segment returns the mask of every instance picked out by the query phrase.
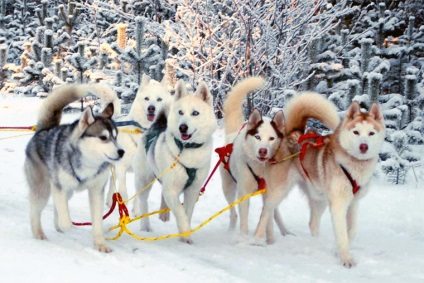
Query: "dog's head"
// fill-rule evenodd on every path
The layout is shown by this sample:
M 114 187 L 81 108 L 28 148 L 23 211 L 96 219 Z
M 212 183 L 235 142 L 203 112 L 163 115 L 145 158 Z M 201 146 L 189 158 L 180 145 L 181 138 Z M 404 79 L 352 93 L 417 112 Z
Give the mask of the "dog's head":
M 259 110 L 255 109 L 250 116 L 246 126 L 246 131 L 244 147 L 245 152 L 250 159 L 261 162 L 266 162 L 273 158 L 283 138 L 284 126 L 284 115 L 282 111 L 278 111 L 275 115 L 272 120 L 266 117 L 262 117 Z
M 139 90 L 137 94 L 131 110 L 131 113 L 135 120 L 137 120 L 141 125 L 146 126 L 150 126 L 155 120 L 158 114 L 162 111 L 167 108 L 172 101 L 172 97 L 168 90 L 168 83 L 166 77 L 160 82 L 151 79 L 146 75 L 142 75 L 142 82 Z
M 94 115 L 91 107 L 87 107 L 83 113 L 72 138 L 73 144 L 77 147 L 84 157 L 88 157 L 86 161 L 92 161 L 93 165 L 105 162 L 112 162 L 117 161 L 122 158 L 125 152 L 117 143 L 117 137 L 118 131 L 114 123 L 111 118 L 112 118 L 114 107 L 111 102 L 100 115 Z
M 372 104 L 369 112 L 361 112 L 359 104 L 354 101 L 347 111 L 346 115 L 341 125 L 339 140 L 342 147 L 345 150 L 352 156 L 360 160 L 365 160 L 377 157 L 385 137 L 385 128 L 383 116 L 380 107 L 375 103 Z
M 201 144 L 211 140 L 212 133 L 216 130 L 217 124 L 213 108 L 213 98 L 207 86 L 204 82 L 200 82 L 195 92 L 191 94 L 187 91 L 184 83 L 181 79 L 177 84 L 174 96 L 175 97 L 169 115 L 168 123 L 169 129 L 172 132 L 173 136 L 184 144 L 189 143 L 197 143 Z

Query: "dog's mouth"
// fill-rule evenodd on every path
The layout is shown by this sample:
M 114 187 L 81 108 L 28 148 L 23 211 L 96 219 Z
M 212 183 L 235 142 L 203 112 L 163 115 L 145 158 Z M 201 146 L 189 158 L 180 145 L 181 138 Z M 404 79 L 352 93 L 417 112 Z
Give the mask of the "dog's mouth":
M 185 134 L 181 134 L 181 139 L 183 140 L 187 140 L 191 138 L 192 136 L 193 135 Z
M 154 114 L 153 114 L 147 114 L 147 117 L 148 121 L 152 122 L 153 120 L 154 122 L 155 116 Z
M 261 157 L 257 156 L 257 158 L 260 162 L 264 162 L 268 161 L 268 158 L 266 157 Z
M 109 160 L 114 161 L 119 161 L 120 159 L 120 157 L 114 158 L 111 157 L 105 154 L 105 155 Z

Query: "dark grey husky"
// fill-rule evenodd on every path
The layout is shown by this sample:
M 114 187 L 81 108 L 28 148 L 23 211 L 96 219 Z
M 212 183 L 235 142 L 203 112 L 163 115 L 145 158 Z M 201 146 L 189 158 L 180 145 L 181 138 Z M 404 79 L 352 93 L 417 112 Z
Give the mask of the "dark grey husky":
M 51 192 L 53 197 L 55 210 L 54 221 L 56 230 L 64 232 L 70 229 L 73 225 L 69 214 L 68 201 L 74 190 L 88 189 L 93 233 L 95 248 L 103 252 L 109 252 L 112 250 L 106 246 L 103 233 L 102 218 L 104 198 L 104 188 L 109 176 L 109 164 L 122 158 L 124 151 L 116 142 L 117 132 L 116 126 L 111 119 L 114 109 L 113 104 L 109 104 L 101 114 L 95 116 L 89 106 L 83 113 L 81 118 L 73 123 L 59 126 L 62 110 L 66 105 L 85 96 L 91 91 L 111 92 L 108 87 L 96 85 L 67 85 L 56 90 L 47 98 L 41 107 L 36 132 L 26 148 L 25 172 L 30 189 L 30 218 L 33 235 L 38 239 L 47 239 L 41 227 L 41 213 L 47 203 Z

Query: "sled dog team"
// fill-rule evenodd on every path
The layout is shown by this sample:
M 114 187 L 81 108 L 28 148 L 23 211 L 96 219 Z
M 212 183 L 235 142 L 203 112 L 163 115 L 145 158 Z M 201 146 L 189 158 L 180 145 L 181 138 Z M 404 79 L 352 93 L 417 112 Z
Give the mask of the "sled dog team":
M 110 176 L 109 165 L 115 164 L 118 188 L 124 199 L 127 199 L 126 172 L 131 169 L 135 172 L 135 188 L 143 188 L 176 161 L 176 167 L 159 179 L 162 186 L 161 208 L 169 207 L 174 215 L 180 233 L 191 230 L 190 224 L 198 194 L 209 172 L 213 147 L 212 136 L 217 127 L 213 106 L 213 98 L 204 81 L 199 83 L 194 93 L 190 93 L 182 80 L 177 83 L 173 97 L 168 91 L 167 81 L 158 82 L 143 76 L 142 83 L 128 116 L 120 117 L 120 104 L 115 93 L 105 85 L 65 85 L 54 90 L 44 102 L 40 110 L 35 134 L 26 148 L 25 173 L 30 189 L 30 219 L 33 236 L 38 239 L 46 239 L 41 224 L 41 214 L 51 194 L 54 201 L 54 224 L 57 231 L 65 232 L 73 226 L 69 212 L 68 201 L 75 190 L 88 189 L 94 243 L 97 250 L 104 252 L 111 252 L 104 238 L 102 220 L 105 186 Z M 349 245 L 355 236 L 358 202 L 367 192 L 385 134 L 384 120 L 379 106 L 374 102 L 367 112 L 361 110 L 357 102 L 352 102 L 341 122 L 333 103 L 316 93 L 303 93 L 290 100 L 284 111 L 277 112 L 272 119 L 263 116 L 255 109 L 245 123 L 242 105 L 248 94 L 265 86 L 262 78 L 252 77 L 239 82 L 230 92 L 224 104 L 225 143 L 231 145 L 232 152 L 225 166 L 221 166 L 222 186 L 226 200 L 231 204 L 237 198 L 253 192 L 265 181 L 267 191 L 263 197 L 263 209 L 251 243 L 255 245 L 271 244 L 275 241 L 273 230 L 274 220 L 283 236 L 288 233 L 277 207 L 294 185 L 298 185 L 308 198 L 310 210 L 310 231 L 313 236 L 319 235 L 320 219 L 328 204 L 330 210 L 339 256 L 344 267 L 352 267 L 354 263 L 349 251 Z M 99 97 L 103 105 L 102 110 L 96 115 L 90 107 L 84 110 L 80 119 L 70 124 L 60 125 L 62 109 L 70 103 L 86 96 L 91 93 Z M 249 199 L 238 205 L 241 240 L 248 238 Z M 318 119 L 334 133 L 323 137 L 311 131 L 305 132 L 308 118 Z M 148 213 L 149 188 L 138 195 L 134 210 L 136 214 Z M 118 133 L 117 122 L 130 129 L 137 127 L 143 132 L 141 136 L 133 133 Z M 230 212 L 230 229 L 235 229 L 238 216 L 233 207 Z M 140 221 L 141 231 L 152 231 L 148 217 Z M 109 206 L 114 191 L 111 186 L 106 200 Z M 192 239 L 187 235 L 180 240 L 191 245 Z M 160 215 L 161 220 L 168 221 L 170 212 Z M 183 205 L 178 197 L 183 194 Z

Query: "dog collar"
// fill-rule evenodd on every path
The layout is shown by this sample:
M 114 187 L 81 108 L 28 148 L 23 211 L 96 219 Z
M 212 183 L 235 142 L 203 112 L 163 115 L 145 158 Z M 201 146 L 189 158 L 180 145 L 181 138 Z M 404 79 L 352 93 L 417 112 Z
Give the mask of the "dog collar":
M 203 146 L 203 144 L 195 143 L 183 143 L 175 137 L 174 136 L 174 140 L 176 144 L 180 151 L 180 153 L 183 149 L 188 148 L 199 148 Z

